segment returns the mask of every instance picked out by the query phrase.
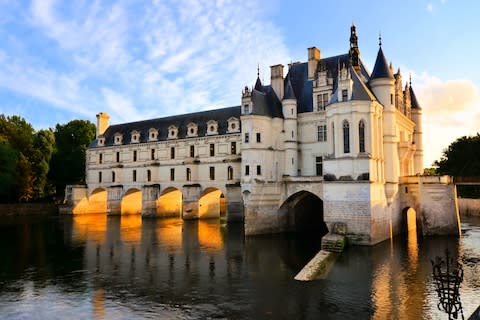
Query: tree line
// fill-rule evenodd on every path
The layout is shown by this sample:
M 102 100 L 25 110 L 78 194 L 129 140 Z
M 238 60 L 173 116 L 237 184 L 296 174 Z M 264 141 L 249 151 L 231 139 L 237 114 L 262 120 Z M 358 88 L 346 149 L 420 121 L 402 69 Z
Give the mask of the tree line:
M 65 124 L 57 124 L 54 129 L 43 129 L 36 131 L 31 124 L 21 117 L 0 115 L 0 202 L 7 203 L 40 201 L 57 202 L 63 200 L 65 186 L 68 184 L 85 183 L 85 161 L 86 149 L 95 137 L 95 125 L 89 121 L 83 120 L 73 120 Z

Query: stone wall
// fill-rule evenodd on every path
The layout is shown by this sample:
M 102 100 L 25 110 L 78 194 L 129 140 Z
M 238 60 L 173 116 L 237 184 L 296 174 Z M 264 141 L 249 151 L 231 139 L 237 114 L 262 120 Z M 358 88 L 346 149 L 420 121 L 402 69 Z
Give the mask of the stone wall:
M 458 205 L 460 214 L 469 216 L 471 215 L 480 216 L 480 199 L 479 199 L 458 198 Z

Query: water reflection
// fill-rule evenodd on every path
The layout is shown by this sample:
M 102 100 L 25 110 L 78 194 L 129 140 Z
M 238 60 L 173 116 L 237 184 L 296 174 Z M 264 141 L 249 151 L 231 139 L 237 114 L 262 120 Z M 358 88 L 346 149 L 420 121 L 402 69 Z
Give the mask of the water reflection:
M 338 258 L 328 277 L 324 280 L 306 283 L 293 280 L 294 276 L 319 249 L 321 238 L 316 234 L 292 234 L 245 237 L 242 225 L 223 226 L 217 221 L 183 221 L 177 218 L 165 219 L 143 219 L 139 216 L 96 216 L 63 217 L 36 223 L 22 221 L 0 226 L 0 253 L 3 258 L 0 267 L 0 315 L 7 314 L 9 319 L 28 318 L 32 310 L 42 310 L 42 318 L 63 318 L 70 315 L 77 318 L 158 318 L 181 319 L 214 318 L 255 319 L 402 319 L 443 318 L 444 314 L 436 308 L 438 300 L 432 283 L 430 259 L 442 254 L 447 247 L 450 252 L 459 253 L 459 239 L 454 237 L 420 238 L 415 232 L 372 247 L 351 247 Z M 476 307 L 480 285 L 478 278 L 480 255 L 480 221 L 465 229 L 461 238 L 465 277 L 461 292 L 465 315 L 470 314 Z

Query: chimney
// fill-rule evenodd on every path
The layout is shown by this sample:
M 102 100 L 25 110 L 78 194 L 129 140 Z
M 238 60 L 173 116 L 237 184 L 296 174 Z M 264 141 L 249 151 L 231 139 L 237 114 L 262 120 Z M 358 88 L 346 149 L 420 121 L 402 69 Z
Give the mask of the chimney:
M 109 120 L 110 118 L 108 114 L 104 112 L 100 112 L 100 113 L 96 115 L 97 120 L 96 133 L 96 137 L 98 140 L 98 137 L 104 134 L 106 130 L 109 126 Z
M 275 92 L 280 101 L 281 99 L 282 101 L 284 94 L 284 88 L 283 67 L 285 67 L 281 64 L 278 64 L 270 67 L 271 69 L 271 86 Z
M 318 63 L 320 60 L 320 49 L 319 49 L 315 47 L 310 47 L 312 48 L 308 48 L 308 78 L 309 80 L 313 80 L 314 78 Z

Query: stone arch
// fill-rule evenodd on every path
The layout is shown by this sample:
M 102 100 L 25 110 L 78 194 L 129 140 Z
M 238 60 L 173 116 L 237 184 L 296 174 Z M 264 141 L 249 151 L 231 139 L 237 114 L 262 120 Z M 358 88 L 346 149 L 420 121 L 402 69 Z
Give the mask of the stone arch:
M 221 189 L 213 187 L 208 187 L 203 190 L 198 201 L 198 217 L 201 219 L 226 217 L 226 202 L 225 193 Z
M 168 187 L 162 191 L 160 195 L 156 201 L 156 210 L 157 216 L 162 217 L 180 217 L 182 213 L 183 199 L 182 192 L 178 188 L 172 187 Z
M 121 215 L 136 214 L 141 214 L 142 208 L 142 191 L 139 189 L 135 188 L 131 188 L 125 192 L 121 200 L 121 206 L 120 204 L 121 211 Z
M 95 188 L 91 193 L 89 197 L 89 209 L 90 213 L 107 213 L 107 205 L 108 193 L 106 189 L 104 188 Z
M 279 214 L 283 219 L 284 226 L 286 231 L 312 231 L 319 232 L 322 236 L 329 232 L 324 220 L 323 201 L 316 195 L 308 191 L 301 191 L 297 192 L 288 197 L 278 210 Z
M 401 218 L 402 216 L 402 225 L 401 232 L 403 233 L 407 233 L 409 234 L 414 231 L 417 233 L 419 232 L 421 228 L 420 217 L 418 214 L 417 210 L 413 207 L 407 206 L 402 211 Z

